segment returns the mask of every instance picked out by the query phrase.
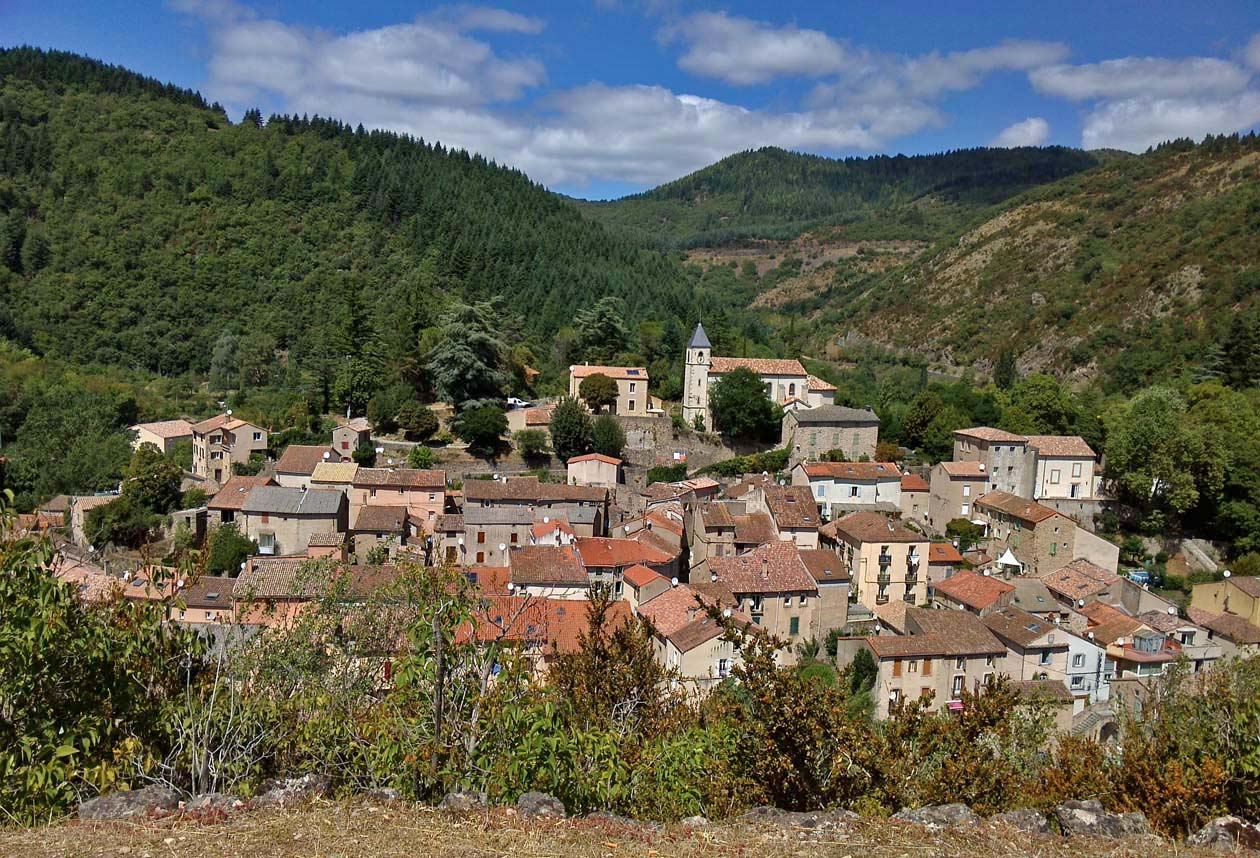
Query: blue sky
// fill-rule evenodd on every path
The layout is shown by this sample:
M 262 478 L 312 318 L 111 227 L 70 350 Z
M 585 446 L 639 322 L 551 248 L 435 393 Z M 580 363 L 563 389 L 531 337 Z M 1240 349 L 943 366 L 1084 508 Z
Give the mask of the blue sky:
M 601 198 L 633 192 L 685 174 L 733 152 L 770 144 L 828 155 L 931 152 L 966 146 L 1058 144 L 1140 150 L 1163 139 L 1249 129 L 1260 123 L 1260 1 L 1203 3 L 1113 0 L 1106 2 L 760 2 L 690 3 L 672 0 L 560 0 L 486 5 L 206 0 L 131 2 L 124 0 L 0 0 L 0 42 L 70 49 L 199 90 L 227 106 L 234 120 L 251 105 L 268 112 L 316 112 L 482 152 L 564 193 Z

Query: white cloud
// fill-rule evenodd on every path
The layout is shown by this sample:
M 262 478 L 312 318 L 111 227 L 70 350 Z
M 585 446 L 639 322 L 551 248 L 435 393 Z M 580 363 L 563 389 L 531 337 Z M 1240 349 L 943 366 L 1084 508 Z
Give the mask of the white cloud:
M 1214 58 L 1165 59 L 1150 57 L 1127 57 L 1082 65 L 1056 65 L 1031 71 L 1029 77 L 1035 88 L 1046 94 L 1075 100 L 1128 98 L 1137 97 L 1168 98 L 1216 96 L 1235 94 L 1245 88 L 1251 74 L 1234 63 Z
M 546 23 L 541 19 L 497 8 L 472 5 L 458 5 L 441 8 L 434 13 L 435 19 L 448 21 L 461 31 L 505 32 L 535 34 L 542 32 Z
M 779 27 L 745 18 L 728 16 L 725 12 L 707 13 L 694 14 L 662 29 L 660 37 L 663 42 L 684 41 L 687 47 L 677 64 L 691 73 L 742 85 L 763 83 L 779 77 L 822 77 L 846 69 L 859 60 L 846 45 L 820 31 L 792 26 Z
M 1247 66 L 1254 70 L 1260 71 L 1260 32 L 1251 37 L 1243 52 L 1243 59 Z
M 978 85 L 985 75 L 999 71 L 1025 71 L 1061 61 L 1068 55 L 1069 49 L 1063 43 L 1015 40 L 1006 40 L 993 46 L 958 52 L 929 54 L 904 61 L 900 73 L 910 93 L 921 96 L 934 96 L 949 91 L 959 91 L 971 89 Z
M 1086 148 L 1114 148 L 1138 152 L 1167 140 L 1185 137 L 1197 140 L 1209 133 L 1233 133 L 1260 123 L 1260 92 L 1249 91 L 1225 99 L 1173 98 L 1142 97 L 1102 103 L 1086 117 L 1082 135 L 1082 145 Z
M 1038 117 L 1031 117 L 1019 122 L 1012 124 L 999 133 L 990 144 L 994 146 L 1007 148 L 1044 145 L 1049 136 L 1050 126 L 1045 119 Z

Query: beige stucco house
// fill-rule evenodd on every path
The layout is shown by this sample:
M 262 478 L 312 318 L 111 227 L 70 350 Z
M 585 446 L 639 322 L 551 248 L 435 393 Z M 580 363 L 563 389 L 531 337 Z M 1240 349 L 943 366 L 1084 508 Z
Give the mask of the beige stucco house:
M 169 453 L 176 444 L 182 441 L 191 441 L 193 435 L 192 424 L 182 418 L 157 422 L 138 424 L 130 427 L 135 434 L 132 444 L 132 449 L 138 449 L 143 444 L 147 443 L 156 447 L 163 453 Z
M 567 478 L 569 483 L 574 485 L 597 486 L 614 489 L 621 481 L 622 460 L 596 453 L 591 453 L 570 458 L 567 463 Z
M 911 530 L 899 521 L 874 512 L 856 512 L 845 516 L 824 527 L 823 536 L 834 545 L 848 572 L 852 590 L 856 600 L 870 610 L 892 601 L 904 601 L 913 605 L 926 605 L 928 593 L 927 569 L 929 541 L 925 535 Z
M 930 471 L 927 523 L 937 532 L 944 533 L 949 523 L 955 519 L 976 520 L 976 515 L 973 508 L 976 499 L 987 492 L 989 475 L 987 467 L 983 462 L 973 461 L 938 462 Z
M 1084 439 L 1078 436 L 1027 436 L 1028 447 L 1035 455 L 1032 495 L 1034 499 L 1081 499 L 1094 497 L 1096 454 Z
M 232 476 L 233 464 L 246 464 L 254 453 L 265 454 L 268 448 L 268 433 L 266 429 L 233 417 L 230 411 L 192 425 L 193 457 L 192 472 L 221 486 Z
M 581 382 L 593 375 L 604 375 L 617 383 L 618 396 L 615 402 L 609 407 L 609 411 L 614 414 L 641 416 L 646 414 L 649 408 L 648 389 L 649 378 L 647 370 L 641 367 L 620 367 L 589 365 L 570 365 L 569 382 L 569 395 L 578 398 Z
M 974 427 L 954 432 L 954 450 L 953 461 L 958 462 L 978 462 L 983 464 L 988 477 L 988 490 L 998 490 L 1025 497 L 1031 496 L 1033 460 L 1028 448 L 1028 439 L 1024 436 L 991 427 Z
M 351 506 L 358 507 L 372 505 L 405 506 L 416 525 L 428 533 L 432 533 L 437 517 L 444 512 L 446 491 L 446 472 L 442 470 L 427 470 L 407 468 L 360 468 L 355 472 L 351 485 Z
M 817 606 L 818 588 L 796 545 L 790 542 L 777 541 L 736 557 L 711 557 L 708 562 L 710 584 L 721 585 L 730 591 L 739 610 L 767 632 L 787 642 L 789 646 L 778 655 L 781 664 L 794 664 L 797 658 L 794 645 L 812 636 L 814 625 L 813 613 Z
M 258 486 L 250 491 L 241 509 L 242 531 L 247 537 L 256 541 L 261 555 L 290 555 L 305 554 L 311 536 L 330 533 L 346 533 L 348 529 L 348 508 L 345 497 L 340 491 L 293 488 L 278 486 Z

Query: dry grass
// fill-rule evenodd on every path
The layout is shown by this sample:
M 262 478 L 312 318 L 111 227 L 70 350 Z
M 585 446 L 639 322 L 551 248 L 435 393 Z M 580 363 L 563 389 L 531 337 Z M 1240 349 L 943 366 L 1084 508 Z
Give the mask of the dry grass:
M 966 832 L 932 833 L 911 825 L 880 821 L 861 822 L 841 832 L 816 833 L 765 826 L 723 825 L 697 831 L 674 826 L 659 829 L 604 820 L 581 820 L 525 823 L 504 811 L 456 818 L 425 808 L 338 803 L 285 812 L 244 814 L 215 822 L 173 818 L 135 823 L 83 824 L 72 821 L 42 829 L 0 831 L 0 856 L 130 856 L 134 858 L 208 858 L 212 856 L 285 856 L 289 858 L 399 858 L 484 856 L 522 858 L 563 855 L 584 858 L 714 858 L 718 856 L 819 856 L 889 858 L 1053 858 L 1078 855 L 1143 858 L 1195 854 L 1190 850 L 1152 839 L 1117 842 L 1036 838 L 986 825 Z

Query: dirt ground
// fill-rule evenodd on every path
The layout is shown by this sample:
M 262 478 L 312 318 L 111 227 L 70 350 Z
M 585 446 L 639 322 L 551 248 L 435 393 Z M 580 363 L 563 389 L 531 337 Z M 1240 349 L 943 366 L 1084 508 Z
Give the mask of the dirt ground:
M 1006 828 L 987 824 L 965 831 L 934 833 L 915 826 L 882 820 L 861 821 L 843 830 L 823 833 L 770 826 L 724 825 L 691 829 L 676 825 L 657 828 L 612 820 L 522 821 L 506 810 L 457 818 L 426 808 L 336 802 L 299 810 L 242 814 L 220 821 L 171 818 L 130 823 L 83 823 L 68 821 L 38 829 L 0 831 L 0 856 L 130 856 L 134 858 L 208 858 L 212 856 L 284 856 L 288 858 L 394 858 L 477 856 L 560 856 L 566 858 L 678 858 L 828 856 L 839 858 L 1008 858 L 1074 856 L 1152 858 L 1193 855 L 1196 851 L 1153 838 L 1124 841 L 1065 840 L 1056 836 L 1034 838 Z

